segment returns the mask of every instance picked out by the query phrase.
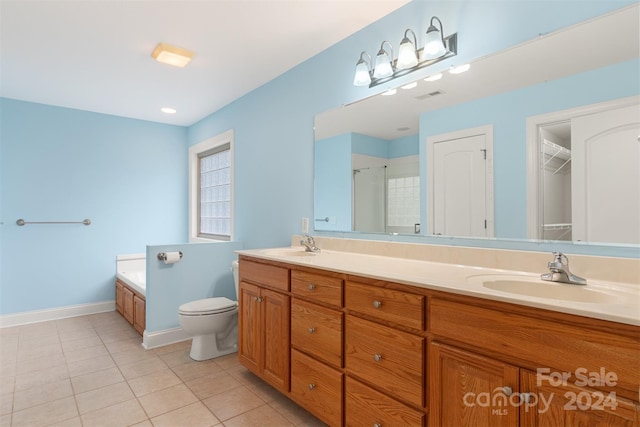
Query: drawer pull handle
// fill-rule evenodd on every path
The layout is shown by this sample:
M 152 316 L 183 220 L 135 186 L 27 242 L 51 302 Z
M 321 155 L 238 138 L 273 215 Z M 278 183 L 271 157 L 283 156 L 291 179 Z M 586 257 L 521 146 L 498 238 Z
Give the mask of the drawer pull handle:
M 315 384 L 311 383 L 308 386 L 309 390 L 314 390 L 315 388 Z
M 311 335 L 312 334 L 315 332 L 315 328 L 311 327 L 313 328 L 309 328 L 308 331 Z
M 375 423 L 374 422 L 373 427 L 382 427 L 382 424 L 380 423 Z
M 376 308 L 380 308 L 382 306 L 382 302 L 377 300 L 373 301 L 373 307 Z
M 380 354 L 375 354 L 373 357 L 375 362 L 380 362 L 382 359 L 382 355 Z
M 255 301 L 260 303 L 261 302 L 264 300 L 260 297 L 255 297 Z
M 309 284 L 307 287 L 309 291 L 311 291 L 315 290 L 316 286 L 313 284 Z
M 503 386 L 502 389 L 503 394 L 507 396 L 511 396 L 513 393 L 513 392 L 512 388 L 508 386 Z

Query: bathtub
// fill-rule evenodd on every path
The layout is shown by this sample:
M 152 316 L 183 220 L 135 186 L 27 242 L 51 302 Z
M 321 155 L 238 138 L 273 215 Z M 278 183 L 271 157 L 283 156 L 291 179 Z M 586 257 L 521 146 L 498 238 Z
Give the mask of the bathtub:
M 134 254 L 132 255 L 118 255 L 116 262 L 117 264 L 116 273 L 116 277 L 144 296 L 146 295 L 146 254 Z

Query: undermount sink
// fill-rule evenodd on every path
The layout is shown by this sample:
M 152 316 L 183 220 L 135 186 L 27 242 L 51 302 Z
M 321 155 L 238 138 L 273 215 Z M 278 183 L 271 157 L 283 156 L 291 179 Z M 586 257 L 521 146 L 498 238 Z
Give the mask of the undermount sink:
M 271 249 L 266 249 L 262 251 L 265 255 L 288 257 L 299 257 L 318 256 L 321 252 L 308 252 L 303 249 L 305 248 L 296 249 L 298 248 L 273 248 Z
M 577 285 L 544 281 L 536 277 L 515 275 L 480 275 L 470 276 L 466 279 L 473 283 L 480 283 L 485 288 L 502 292 L 526 296 L 577 302 L 582 303 L 598 303 L 603 304 L 619 303 L 624 300 L 619 296 L 604 290 L 594 289 L 588 285 Z

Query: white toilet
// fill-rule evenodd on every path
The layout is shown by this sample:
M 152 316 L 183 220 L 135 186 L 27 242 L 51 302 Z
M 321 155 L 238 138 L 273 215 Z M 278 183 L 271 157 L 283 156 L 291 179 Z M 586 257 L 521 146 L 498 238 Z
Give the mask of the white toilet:
M 180 324 L 183 330 L 193 337 L 190 355 L 193 360 L 201 361 L 225 355 L 237 351 L 237 335 L 238 303 L 224 297 L 215 297 L 191 301 L 180 306 L 178 315 Z M 232 266 L 236 295 L 238 295 L 238 261 L 233 261 Z

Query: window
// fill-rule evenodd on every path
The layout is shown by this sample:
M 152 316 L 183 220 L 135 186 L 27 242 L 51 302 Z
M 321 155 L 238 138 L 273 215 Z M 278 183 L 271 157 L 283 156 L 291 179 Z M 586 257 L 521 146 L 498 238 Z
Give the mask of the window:
M 233 132 L 230 131 L 192 146 L 189 150 L 190 187 L 190 241 L 221 240 L 232 240 L 233 229 Z

